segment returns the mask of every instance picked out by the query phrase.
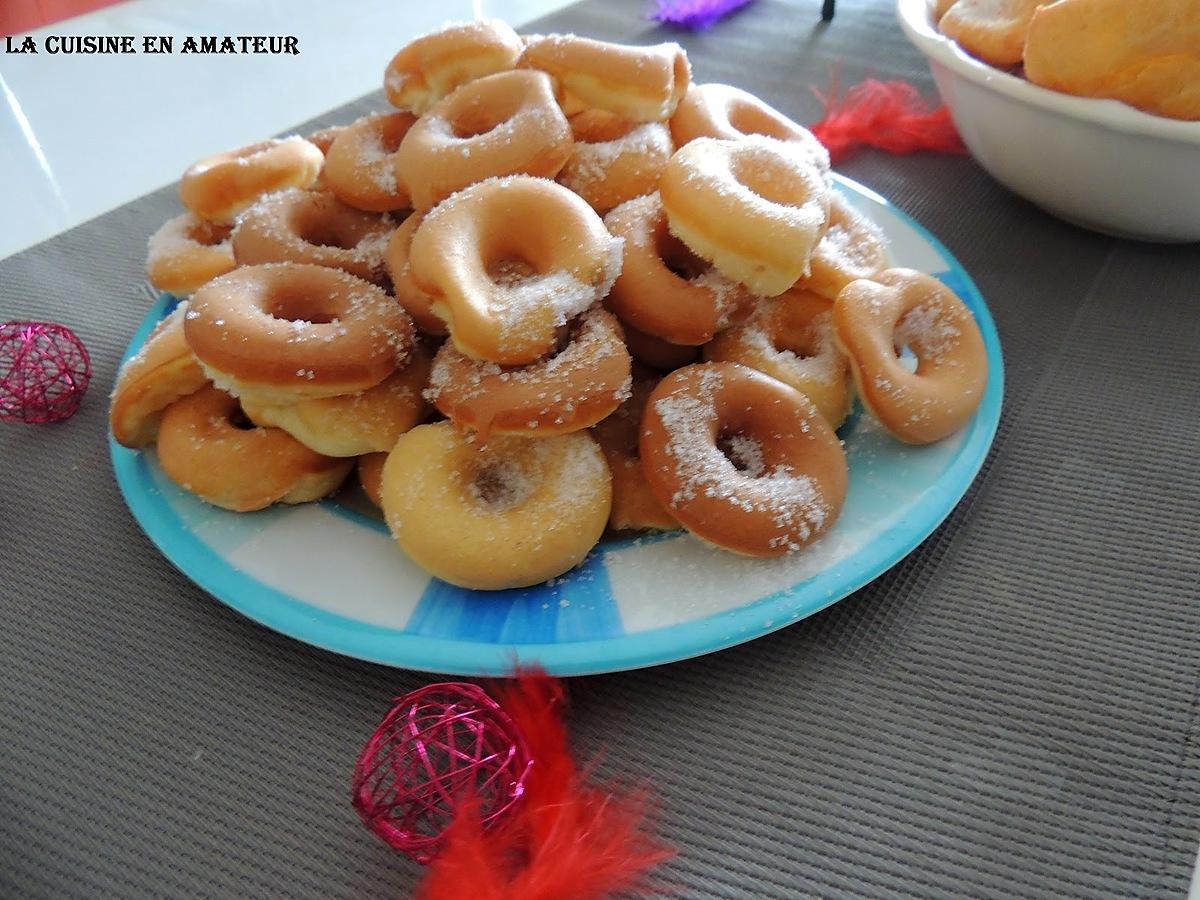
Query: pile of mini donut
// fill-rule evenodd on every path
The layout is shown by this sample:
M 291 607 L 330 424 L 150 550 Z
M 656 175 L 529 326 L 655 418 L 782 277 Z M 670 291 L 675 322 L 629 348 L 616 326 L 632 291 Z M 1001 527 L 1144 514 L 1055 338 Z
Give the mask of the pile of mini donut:
M 832 188 L 828 156 L 808 131 L 743 90 L 721 84 L 692 85 L 688 60 L 679 45 L 622 46 L 570 35 L 520 36 L 500 21 L 450 25 L 405 45 L 387 67 L 385 86 L 395 111 L 302 137 L 273 140 L 201 160 L 186 171 L 179 190 L 187 211 L 149 239 L 148 277 L 156 287 L 184 298 L 120 372 L 110 409 L 113 435 L 128 448 L 155 445 L 165 475 L 210 503 L 235 511 L 316 500 L 338 489 L 353 467 L 401 547 L 426 570 L 451 583 L 482 590 L 524 586 L 554 578 L 582 561 L 606 530 L 688 529 L 709 543 L 743 554 L 771 556 L 798 551 L 829 530 L 843 506 L 849 472 L 836 429 L 848 415 L 854 391 L 897 439 L 914 443 L 935 442 L 961 427 L 977 407 L 987 376 L 982 339 L 963 302 L 934 278 L 888 265 L 883 235 Z M 897 357 L 906 345 L 919 357 L 915 372 Z

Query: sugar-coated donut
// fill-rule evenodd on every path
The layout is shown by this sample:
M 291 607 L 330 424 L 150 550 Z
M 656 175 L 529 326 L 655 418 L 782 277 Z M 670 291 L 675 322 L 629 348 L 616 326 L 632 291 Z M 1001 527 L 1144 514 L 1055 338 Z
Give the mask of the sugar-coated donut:
M 805 395 L 775 379 L 731 362 L 688 366 L 665 377 L 650 396 L 643 417 L 640 448 L 646 478 L 658 499 L 694 534 L 725 549 L 752 556 L 774 556 L 799 550 L 828 531 L 840 513 L 847 489 L 848 471 L 844 452 L 834 432 Z
M 791 153 L 785 143 L 754 135 L 734 142 L 700 137 L 679 149 L 668 163 L 660 183 L 660 196 L 673 234 L 722 273 L 764 296 L 776 296 L 810 273 L 810 258 L 828 223 L 830 186 L 827 173 L 806 155 Z
M 558 576 L 581 562 L 601 537 L 611 509 L 611 476 L 600 449 L 586 431 L 538 440 L 497 436 L 482 444 L 467 437 L 447 421 L 414 428 L 400 438 L 384 465 L 381 488 L 383 512 L 393 536 L 414 561 L 438 578 L 463 587 L 490 590 L 528 586 Z
M 222 224 L 233 224 L 238 214 L 264 194 L 290 187 L 310 188 L 321 173 L 324 157 L 320 149 L 303 138 L 294 136 L 284 139 L 271 139 L 201 159 L 187 168 L 180 182 L 179 191 L 183 205 L 200 218 Z
M 242 267 L 207 284 L 193 296 L 185 322 L 185 337 L 211 378 L 220 387 L 238 395 L 249 393 L 278 403 L 364 391 L 382 381 L 408 358 L 415 338 L 412 323 L 403 309 L 382 289 L 339 270 L 307 264 L 279 263 Z
M 889 258 L 887 241 L 879 226 L 862 214 L 836 189 L 830 192 L 830 211 L 828 227 L 813 251 L 810 264 L 811 271 L 809 276 L 800 280 L 796 286 L 814 292 L 832 302 L 844 287 L 853 280 L 874 277 L 887 267 Z
M 832 327 L 832 302 L 816 294 L 798 289 L 793 289 L 778 297 L 763 300 L 747 321 L 722 333 L 703 349 L 707 360 L 738 363 L 771 376 L 798 390 L 810 399 L 831 427 L 838 428 L 848 415 L 852 399 L 851 380 L 848 361 L 834 343 Z
M 523 48 L 522 40 L 507 23 L 497 19 L 487 19 L 453 24 L 410 41 L 396 54 L 385 70 L 384 87 L 389 100 L 394 106 L 421 115 L 460 85 L 482 77 L 514 68 Z
M 397 299 L 413 319 L 418 329 L 426 334 L 441 336 L 447 333 L 446 322 L 432 311 L 434 298 L 419 288 L 411 278 L 410 253 L 413 236 L 424 217 L 422 213 L 413 213 L 396 229 L 384 251 L 384 263 L 391 280 L 394 293 Z
M 384 277 L 383 252 L 394 228 L 389 219 L 345 205 L 331 192 L 290 189 L 265 196 L 242 214 L 232 237 L 233 253 L 239 265 L 279 262 L 307 263 L 340 269 L 365 280 L 380 284 Z
M 156 326 L 140 349 L 121 366 L 111 397 L 110 424 L 114 438 L 125 447 L 137 448 L 152 444 L 156 437 L 162 411 L 173 402 L 204 387 L 208 380 L 184 337 L 184 318 L 187 312 L 187 303 L 183 302 Z
M 621 242 L 609 235 L 602 220 L 581 198 L 552 181 L 523 176 L 488 180 L 465 189 L 430 212 L 416 230 L 409 254 L 413 283 L 434 298 L 433 311 L 447 322 L 454 345 L 468 356 L 505 365 L 528 365 L 550 352 L 555 346 L 558 328 L 606 295 L 621 268 Z
M 697 256 L 669 231 L 667 215 L 657 193 L 629 201 L 610 212 L 603 220 L 610 232 L 624 241 L 624 258 L 621 272 L 605 303 L 623 322 L 644 333 L 672 343 L 693 346 L 707 343 L 717 333 L 747 315 L 756 299 L 750 291 L 713 268 L 711 264 Z
M 408 133 L 397 154 L 397 171 L 410 188 L 415 209 L 425 211 L 462 188 L 495 176 L 522 174 L 554 178 L 572 154 L 573 140 L 569 124 L 555 100 L 551 79 L 543 73 L 523 70 L 499 73 L 465 84 L 435 105 Z
M 477 361 L 461 353 L 449 341 L 437 352 L 427 396 L 455 425 L 479 431 L 484 438 L 494 434 L 536 437 L 566 433 L 588 428 L 612 413 L 627 396 L 630 388 L 631 360 L 623 342 L 621 327 L 611 313 L 597 307 L 584 313 L 570 325 L 561 351 L 524 367 L 502 367 L 494 363 Z
M 558 81 L 563 91 L 588 107 L 601 109 L 635 122 L 663 122 L 670 118 L 690 84 L 691 72 L 686 53 L 674 42 L 642 47 L 620 45 L 573 35 L 529 36 L 519 64 L 549 73 Z
M 411 202 L 408 188 L 397 172 L 398 150 L 416 120 L 410 113 L 381 113 L 363 117 L 339 130 L 326 155 L 322 175 L 323 183 L 345 204 L 367 211 L 384 212 L 408 208 Z
M 633 123 L 600 110 L 586 110 L 571 118 L 570 123 L 575 142 L 573 152 L 558 176 L 558 181 L 585 199 L 598 213 L 603 214 L 626 201 L 655 191 L 664 168 L 674 150 L 669 130 L 661 123 Z
M 595 425 L 592 433 L 604 454 L 612 474 L 613 498 L 608 527 L 615 530 L 674 530 L 681 527 L 678 521 L 655 496 L 647 483 L 640 458 L 639 439 L 641 422 L 646 403 L 658 380 L 654 377 L 644 377 L 634 381 L 631 394 L 614 413 Z
M 942 33 L 953 39 L 967 52 L 995 66 L 1006 67 L 1021 64 L 1026 37 L 1034 11 L 1048 0 L 958 0 L 948 7 L 938 20 L 938 26 Z
M 164 473 L 182 487 L 214 505 L 237 512 L 258 510 L 277 502 L 296 504 L 318 499 L 334 491 L 346 477 L 354 461 L 329 458 L 312 451 L 280 429 L 256 427 L 242 416 L 237 399 L 215 388 L 207 387 L 170 405 L 163 414 L 158 437 L 158 457 Z
M 833 309 L 834 334 L 839 345 L 849 358 L 857 391 L 865 406 L 894 437 L 911 444 L 929 444 L 958 431 L 978 408 L 987 380 L 987 354 L 980 331 L 967 307 L 952 291 L 935 278 L 914 270 L 889 269 L 872 280 L 854 281 L 839 294 Z M 915 372 L 907 371 L 898 358 L 898 351 L 907 345 L 919 360 Z
M 432 363 L 432 353 L 417 343 L 405 366 L 374 386 L 360 393 L 300 400 L 290 404 L 280 404 L 264 401 L 249 393 L 241 398 L 243 411 L 255 424 L 282 428 L 306 446 L 326 456 L 347 457 L 390 450 L 400 435 L 424 420 L 429 410 L 423 396 Z
M 630 355 L 634 361 L 654 369 L 669 371 L 696 361 L 700 355 L 700 347 L 692 345 L 674 344 L 624 324 L 625 342 Z
M 189 212 L 166 221 L 148 240 L 146 268 L 147 275 L 154 288 L 179 296 L 187 296 L 211 279 L 230 271 L 237 266 L 229 239 L 230 228 L 203 220 Z
M 383 467 L 389 454 L 384 451 L 362 455 L 357 459 L 356 466 L 359 483 L 365 495 L 376 507 L 382 507 L 381 488 Z

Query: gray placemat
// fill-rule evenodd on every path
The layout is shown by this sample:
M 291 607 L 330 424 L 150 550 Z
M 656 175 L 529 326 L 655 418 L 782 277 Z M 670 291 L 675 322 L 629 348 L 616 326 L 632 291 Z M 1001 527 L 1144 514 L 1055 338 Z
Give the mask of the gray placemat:
M 1200 833 L 1200 760 L 1196 721 L 1200 479 L 1199 249 L 1116 242 L 1058 222 L 997 186 L 970 159 L 928 155 L 895 158 L 868 151 L 839 168 L 914 214 L 959 256 L 988 299 L 1004 340 L 1009 388 L 1000 433 L 981 477 L 948 522 L 896 569 L 827 612 L 746 646 L 666 668 L 573 681 L 573 728 L 582 755 L 604 748 L 606 770 L 653 775 L 664 797 L 664 831 L 681 853 L 662 873 L 682 897 L 911 896 L 1178 896 L 1185 890 Z M 359 747 L 393 696 L 429 679 L 338 657 L 268 632 L 203 594 L 164 562 L 124 509 L 106 450 L 106 396 L 121 352 L 148 304 L 140 273 L 146 235 L 179 208 L 166 188 L 0 263 L 0 318 L 53 318 L 75 327 L 94 355 L 95 385 L 79 415 L 60 426 L 0 428 L 0 897 L 393 897 L 406 895 L 420 872 L 361 828 L 348 802 L 348 774 Z M 932 91 L 925 64 L 899 35 L 888 0 L 842 0 L 832 26 L 816 25 L 816 1 L 790 6 L 762 0 L 702 36 L 683 36 L 701 81 L 726 80 L 752 90 L 804 122 L 821 110 L 808 85 L 825 85 L 835 61 L 846 85 L 868 74 L 907 78 Z M 640 0 L 590 0 L 533 26 L 630 41 L 663 40 Z M 344 121 L 385 103 L 376 95 L 320 118 L 320 124 Z

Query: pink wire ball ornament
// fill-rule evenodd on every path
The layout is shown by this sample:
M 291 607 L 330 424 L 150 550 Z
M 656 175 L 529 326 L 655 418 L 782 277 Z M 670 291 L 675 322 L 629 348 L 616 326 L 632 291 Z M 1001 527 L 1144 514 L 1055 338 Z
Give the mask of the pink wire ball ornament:
M 425 864 L 435 856 L 460 804 L 469 798 L 479 803 L 482 824 L 486 828 L 506 816 L 523 797 L 525 780 L 532 764 L 527 745 L 512 720 L 480 687 L 465 683 L 434 684 L 399 698 L 363 748 L 355 768 L 352 790 L 354 805 L 365 825 L 391 846 Z
M 27 321 L 11 321 L 0 325 L 0 422 L 49 423 L 69 418 L 78 408 L 88 387 L 92 373 L 90 358 L 83 344 L 71 330 L 59 324 Z

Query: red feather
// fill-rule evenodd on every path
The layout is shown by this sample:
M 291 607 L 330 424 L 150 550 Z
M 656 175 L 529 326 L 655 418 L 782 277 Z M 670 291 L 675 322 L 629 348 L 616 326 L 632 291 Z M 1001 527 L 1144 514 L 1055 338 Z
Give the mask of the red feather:
M 839 97 L 835 72 L 829 96 L 817 95 L 825 105 L 825 115 L 809 128 L 827 148 L 833 161 L 844 159 L 860 146 L 872 146 L 894 154 L 902 154 L 925 150 L 964 155 L 967 151 L 945 106 L 933 108 L 912 85 L 902 81 L 882 81 L 868 79 L 847 91 L 844 97 Z

